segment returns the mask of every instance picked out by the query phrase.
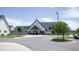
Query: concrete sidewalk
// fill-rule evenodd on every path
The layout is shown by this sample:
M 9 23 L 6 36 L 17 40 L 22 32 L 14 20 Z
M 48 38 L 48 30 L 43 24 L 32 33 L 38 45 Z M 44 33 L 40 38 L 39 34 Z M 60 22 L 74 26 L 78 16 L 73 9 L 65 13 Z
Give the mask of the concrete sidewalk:
M 33 51 L 31 49 L 20 44 L 7 42 L 0 42 L 0 51 Z

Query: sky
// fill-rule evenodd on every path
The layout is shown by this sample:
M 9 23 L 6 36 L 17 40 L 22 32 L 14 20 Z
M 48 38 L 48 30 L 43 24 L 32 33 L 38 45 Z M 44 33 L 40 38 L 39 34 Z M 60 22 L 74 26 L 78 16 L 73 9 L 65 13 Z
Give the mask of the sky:
M 9 24 L 9 25 L 18 26 L 26 26 L 30 25 L 37 19 L 41 22 L 56 22 L 57 21 L 57 17 L 56 12 L 60 13 L 59 14 L 59 20 L 62 21 L 66 22 L 72 30 L 74 30 L 78 28 L 79 26 L 79 8 L 77 7 L 0 7 L 0 15 L 5 15 L 6 19 Z

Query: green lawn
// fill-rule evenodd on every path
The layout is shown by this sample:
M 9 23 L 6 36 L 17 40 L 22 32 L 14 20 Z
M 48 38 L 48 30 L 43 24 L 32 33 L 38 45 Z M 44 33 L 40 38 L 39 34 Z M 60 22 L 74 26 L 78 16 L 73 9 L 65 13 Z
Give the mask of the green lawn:
M 0 38 L 9 38 L 20 37 L 24 35 L 21 35 L 11 34 L 11 35 L 0 36 Z
M 58 39 L 58 37 L 51 40 L 54 41 L 63 42 L 72 41 L 73 40 L 73 36 L 66 36 L 68 35 L 64 36 L 64 41 L 62 36 L 61 35 Z

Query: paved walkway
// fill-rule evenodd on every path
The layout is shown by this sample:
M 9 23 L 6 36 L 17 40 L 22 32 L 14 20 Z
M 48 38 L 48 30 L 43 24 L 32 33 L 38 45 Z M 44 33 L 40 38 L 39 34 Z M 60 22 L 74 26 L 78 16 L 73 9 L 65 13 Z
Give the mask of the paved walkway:
M 79 44 L 79 41 L 67 42 L 54 42 L 49 40 L 55 37 L 57 36 L 55 36 L 41 35 L 36 36 L 38 35 L 35 36 L 27 37 L 16 39 L 18 38 L 12 39 L 7 39 L 9 38 L 5 39 L 0 39 L 0 42 L 13 42 L 21 44 L 27 47 L 28 47 L 34 51 L 79 51 L 79 46 L 78 48 Z
M 31 49 L 20 44 L 7 42 L 0 42 L 0 51 L 33 51 Z

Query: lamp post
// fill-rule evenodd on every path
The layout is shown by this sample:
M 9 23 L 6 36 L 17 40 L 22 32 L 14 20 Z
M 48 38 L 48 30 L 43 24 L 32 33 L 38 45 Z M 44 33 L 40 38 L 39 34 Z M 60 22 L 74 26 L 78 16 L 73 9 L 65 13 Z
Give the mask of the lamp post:
M 57 23 L 59 20 L 59 14 L 60 13 L 56 12 L 57 18 Z
M 58 23 L 59 21 L 59 14 L 60 13 L 56 12 L 57 20 Z M 58 37 L 59 39 L 59 35 L 58 33 Z

